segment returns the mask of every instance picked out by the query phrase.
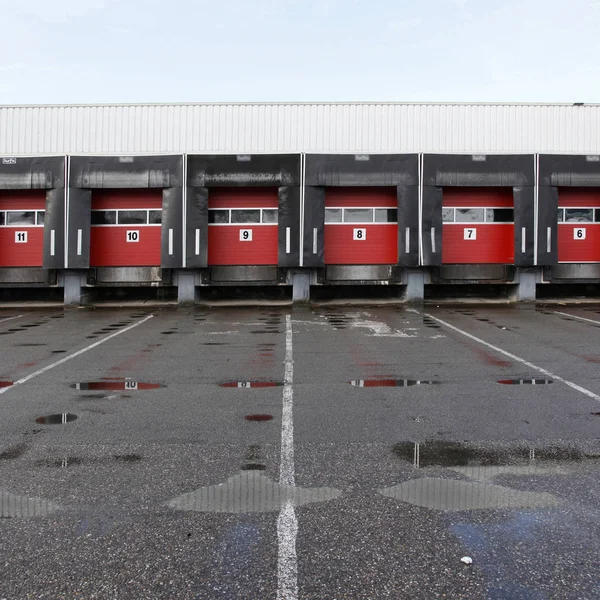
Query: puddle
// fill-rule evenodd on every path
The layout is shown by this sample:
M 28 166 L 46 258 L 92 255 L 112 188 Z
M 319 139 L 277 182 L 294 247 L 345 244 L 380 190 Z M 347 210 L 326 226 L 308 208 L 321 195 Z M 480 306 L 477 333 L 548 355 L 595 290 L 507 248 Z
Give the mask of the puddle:
M 88 395 L 83 395 L 79 396 L 78 400 L 84 400 L 82 401 L 88 400 L 105 399 L 107 395 L 101 394 L 86 394 Z
M 547 385 L 555 383 L 553 380 L 545 379 L 505 379 L 503 380 L 498 380 L 497 383 L 505 385 Z
M 201 345 L 212 346 L 220 346 L 227 345 L 226 343 L 212 342 L 206 342 Z
M 416 468 L 437 467 L 451 468 L 456 467 L 504 467 L 508 465 L 529 466 L 534 463 L 547 462 L 578 462 L 586 460 L 600 458 L 600 454 L 588 453 L 572 445 L 556 445 L 536 446 L 518 445 L 506 448 L 495 446 L 486 447 L 465 442 L 430 440 L 422 442 L 405 441 L 395 444 L 392 448 L 393 454 L 400 459 L 411 464 Z
M 33 463 L 37 467 L 60 468 L 66 468 L 74 466 L 87 465 L 95 464 L 96 465 L 109 463 L 115 461 L 125 463 L 132 463 L 142 460 L 142 456 L 138 454 L 118 454 L 108 457 L 87 457 L 69 456 L 58 459 L 48 459 L 38 460 Z
M 219 387 L 226 388 L 260 388 L 279 387 L 284 385 L 283 382 L 273 381 L 240 381 L 236 382 L 224 382 L 219 384 Z
M 0 388 L 2 388 L 11 387 L 13 384 L 13 382 L 9 381 L 0 381 Z
M 423 380 L 414 380 L 402 379 L 398 380 L 388 379 L 371 379 L 369 380 L 356 380 L 348 382 L 353 386 L 358 387 L 409 387 L 421 385 L 436 385 L 441 383 L 439 381 Z
M 246 464 L 242 466 L 242 471 L 262 471 L 266 470 L 266 465 L 265 465 L 261 463 L 246 463 Z
M 64 413 L 62 414 L 55 414 L 44 416 L 39 417 L 35 419 L 35 422 L 39 424 L 46 424 L 50 425 L 61 424 L 69 423 L 75 421 L 78 417 L 77 415 L 70 413 Z
M 25 443 L 20 443 L 0 453 L 0 460 L 11 460 L 19 458 L 26 453 L 29 448 L 29 444 Z
M 47 515 L 58 510 L 59 506 L 45 499 L 40 498 L 23 496 L 4 491 L 0 491 L 0 518 L 37 517 Z
M 18 343 L 20 344 L 15 344 L 12 346 L 17 347 L 40 347 L 45 346 L 48 344 L 38 343 Z
M 268 478 L 258 470 L 243 470 L 223 483 L 203 487 L 191 492 L 180 495 L 165 504 L 169 507 L 176 510 L 203 512 L 240 514 L 249 513 L 276 512 L 287 506 L 295 507 L 318 502 L 323 502 L 337 498 L 341 495 L 341 491 L 334 488 L 305 488 L 281 485 Z
M 273 420 L 273 416 L 269 414 L 252 414 L 251 415 L 247 415 L 243 418 L 247 421 L 254 422 L 264 422 Z
M 65 353 L 68 351 L 64 350 L 54 350 L 50 352 L 54 353 Z
M 108 381 L 86 382 L 82 382 L 71 384 L 70 387 L 79 390 L 99 390 L 120 391 L 124 390 L 131 391 L 152 390 L 166 387 L 165 385 L 156 383 L 148 383 L 129 380 L 121 380 L 119 381 Z

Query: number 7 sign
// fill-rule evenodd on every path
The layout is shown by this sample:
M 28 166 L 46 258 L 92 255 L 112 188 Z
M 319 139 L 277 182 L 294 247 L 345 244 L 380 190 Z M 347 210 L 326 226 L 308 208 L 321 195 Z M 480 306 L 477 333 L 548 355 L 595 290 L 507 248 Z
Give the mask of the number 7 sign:
M 477 231 L 476 228 L 464 228 L 464 240 L 476 240 Z

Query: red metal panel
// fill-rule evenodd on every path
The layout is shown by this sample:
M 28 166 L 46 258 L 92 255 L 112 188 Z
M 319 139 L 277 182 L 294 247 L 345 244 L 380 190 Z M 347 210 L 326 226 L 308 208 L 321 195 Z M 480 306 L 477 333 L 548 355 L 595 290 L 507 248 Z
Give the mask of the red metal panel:
M 558 258 L 559 262 L 600 262 L 600 223 L 559 223 L 558 228 Z M 585 230 L 585 239 L 580 239 L 575 236 L 575 229 L 581 229 Z
M 146 189 L 118 190 L 110 189 L 108 190 L 92 190 L 92 209 L 97 210 L 132 209 L 161 209 L 163 189 Z
M 90 237 L 90 266 L 161 266 L 161 226 L 122 225 L 120 226 L 92 226 Z M 139 242 L 127 242 L 127 231 L 139 231 Z
M 43 238 L 44 234 L 43 227 L 21 226 L 0 227 L 0 267 L 43 267 Z M 24 211 L 45 210 L 46 190 L 0 190 L 0 210 L 19 210 Z M 14 236 L 18 232 L 27 232 L 27 243 L 17 243 Z
M 278 188 L 268 187 L 260 187 L 256 188 L 211 188 L 209 194 L 209 209 L 226 208 L 278 208 Z
M 398 260 L 398 224 L 392 224 L 331 224 L 325 225 L 324 238 L 324 256 L 326 264 L 337 265 L 363 265 L 386 264 L 396 264 Z M 354 240 L 353 229 L 366 229 L 366 240 Z
M 478 188 L 480 187 L 445 187 L 443 190 L 443 207 L 503 207 L 512 208 L 514 204 L 513 193 L 512 188 L 496 187 Z
M 448 223 L 443 225 L 442 250 L 442 263 L 447 264 L 488 264 L 492 263 L 507 264 L 514 264 L 514 224 L 483 224 L 479 223 L 467 224 L 452 224 Z M 466 229 L 476 229 L 476 239 L 464 240 L 464 231 Z
M 278 265 L 278 228 L 277 224 L 271 225 L 246 224 L 248 225 L 208 225 L 208 265 Z M 252 241 L 240 241 L 240 230 L 252 230 Z
M 563 187 L 559 189 L 559 207 L 579 207 L 581 208 L 596 207 L 600 208 L 600 188 L 577 188 Z
M 326 189 L 326 199 L 325 204 L 327 208 L 352 207 L 383 207 L 396 208 L 398 204 L 396 188 L 378 187 L 331 187 Z

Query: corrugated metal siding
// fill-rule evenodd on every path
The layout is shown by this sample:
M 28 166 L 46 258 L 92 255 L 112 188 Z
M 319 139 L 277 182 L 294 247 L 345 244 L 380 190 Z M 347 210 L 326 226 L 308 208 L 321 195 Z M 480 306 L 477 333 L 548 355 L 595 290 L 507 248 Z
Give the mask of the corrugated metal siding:
M 153 153 L 320 152 L 324 153 L 347 152 L 498 152 L 531 153 L 535 152 L 600 153 L 600 105 L 575 106 L 569 105 L 399 104 L 314 104 L 205 104 L 0 107 L 0 154 Z

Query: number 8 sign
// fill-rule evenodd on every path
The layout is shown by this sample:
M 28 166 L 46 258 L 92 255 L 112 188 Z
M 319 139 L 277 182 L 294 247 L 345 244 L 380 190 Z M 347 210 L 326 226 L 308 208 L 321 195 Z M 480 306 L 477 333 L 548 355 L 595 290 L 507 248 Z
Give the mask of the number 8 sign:
M 356 241 L 365 241 L 367 232 L 366 228 L 355 228 L 353 231 L 353 240 Z

